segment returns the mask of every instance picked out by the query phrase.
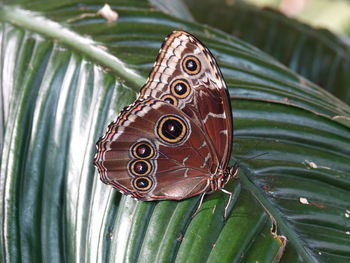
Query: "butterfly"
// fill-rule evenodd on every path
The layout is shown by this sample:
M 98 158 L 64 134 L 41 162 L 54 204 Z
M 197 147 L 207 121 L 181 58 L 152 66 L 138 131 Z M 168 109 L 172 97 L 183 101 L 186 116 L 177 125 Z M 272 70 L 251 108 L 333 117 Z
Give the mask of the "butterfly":
M 231 155 L 233 123 L 229 95 L 222 75 L 214 57 L 208 49 L 197 39 L 192 35 L 183 31 L 174 31 L 165 38 L 153 68 L 146 83 L 141 89 L 136 101 L 122 110 L 115 121 L 110 124 L 106 133 L 97 141 L 97 151 L 94 161 L 103 182 L 114 187 L 122 193 L 143 201 L 164 200 L 179 200 L 202 194 L 210 193 L 223 188 L 228 181 L 237 174 L 238 169 L 235 165 L 229 169 L 228 164 Z

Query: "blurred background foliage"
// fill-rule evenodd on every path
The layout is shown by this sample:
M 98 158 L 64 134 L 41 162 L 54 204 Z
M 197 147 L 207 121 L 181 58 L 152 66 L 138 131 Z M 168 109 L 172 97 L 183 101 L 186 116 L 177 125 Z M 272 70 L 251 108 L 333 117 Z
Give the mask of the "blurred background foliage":
M 350 28 L 349 24 L 350 2 L 346 0 L 283 0 L 285 1 L 278 0 L 246 0 L 244 2 L 259 6 L 271 7 L 277 9 L 283 13 L 302 22 L 306 23 L 312 26 L 325 28 L 338 33 L 348 34 Z

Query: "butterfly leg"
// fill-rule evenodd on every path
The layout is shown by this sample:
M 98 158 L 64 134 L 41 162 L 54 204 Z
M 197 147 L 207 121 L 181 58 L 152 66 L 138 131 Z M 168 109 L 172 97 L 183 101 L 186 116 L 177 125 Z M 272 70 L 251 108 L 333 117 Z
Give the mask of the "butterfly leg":
M 224 221 L 226 221 L 227 217 L 227 215 L 228 209 L 232 200 L 232 193 L 222 188 L 220 190 L 224 193 L 229 195 L 229 199 L 225 207 L 224 214 Z
M 206 192 L 202 193 L 200 198 L 199 203 L 196 210 L 192 216 L 191 215 L 191 219 L 192 219 L 197 215 L 199 211 L 201 206 L 202 206 L 203 200 L 206 194 Z

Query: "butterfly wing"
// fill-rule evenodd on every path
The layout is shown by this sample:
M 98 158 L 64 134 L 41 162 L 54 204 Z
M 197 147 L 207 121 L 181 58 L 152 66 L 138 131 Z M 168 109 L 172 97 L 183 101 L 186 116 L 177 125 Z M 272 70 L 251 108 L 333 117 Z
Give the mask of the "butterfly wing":
M 208 142 L 215 152 L 215 158 L 220 161 L 222 169 L 226 169 L 231 151 L 233 124 L 232 116 L 229 98 L 225 82 L 221 73 L 213 56 L 207 48 L 198 40 L 187 32 L 181 31 L 174 31 L 165 39 L 152 71 L 146 83 L 140 91 L 139 98 L 143 98 L 152 97 L 164 100 L 180 109 L 203 130 Z
M 213 155 L 203 132 L 200 127 L 180 110 L 172 105 L 160 100 L 150 98 L 143 100 L 138 100 L 132 105 L 124 109 L 120 114 L 116 122 L 110 124 L 107 132 L 97 143 L 98 152 L 95 158 L 95 165 L 98 169 L 103 182 L 112 185 L 123 193 L 141 200 L 184 199 L 207 191 L 210 187 L 210 177 L 218 165 L 213 159 Z

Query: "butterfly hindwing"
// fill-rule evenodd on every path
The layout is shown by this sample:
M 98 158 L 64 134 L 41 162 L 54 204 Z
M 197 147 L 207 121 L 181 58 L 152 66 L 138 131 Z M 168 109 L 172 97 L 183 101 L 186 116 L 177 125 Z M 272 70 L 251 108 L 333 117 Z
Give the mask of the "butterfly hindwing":
M 98 149 L 105 149 L 99 152 L 95 162 L 100 172 L 101 178 L 104 182 L 111 185 L 120 190 L 125 194 L 129 194 L 141 200 L 180 199 L 186 198 L 207 190 L 209 186 L 209 178 L 215 167 L 213 160 L 213 155 L 200 128 L 177 108 L 163 101 L 151 99 L 139 100 L 122 112 L 117 121 L 111 124 L 106 134 L 98 143 Z

